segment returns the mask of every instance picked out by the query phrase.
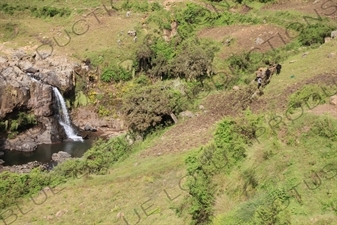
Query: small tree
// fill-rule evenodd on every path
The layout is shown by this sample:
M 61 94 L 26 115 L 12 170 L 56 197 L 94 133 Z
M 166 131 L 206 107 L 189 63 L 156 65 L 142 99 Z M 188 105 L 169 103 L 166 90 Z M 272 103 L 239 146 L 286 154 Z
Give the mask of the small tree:
M 125 117 L 126 124 L 130 131 L 144 136 L 147 134 L 157 126 L 161 124 L 164 125 L 173 121 L 173 117 L 172 119 L 171 116 L 175 109 L 175 102 L 177 95 L 174 95 L 172 91 L 163 87 L 159 86 L 151 85 L 153 86 L 140 87 L 142 88 L 136 87 L 134 90 L 129 92 L 124 98 L 123 108 L 123 112 Z
M 299 40 L 302 45 L 311 46 L 309 45 L 318 44 L 323 44 L 324 42 L 324 38 L 329 36 L 333 28 L 328 25 L 324 24 L 317 24 L 308 25 L 307 27 L 303 29 L 299 36 Z
M 171 76 L 176 77 L 184 78 L 187 80 L 199 80 L 201 81 L 207 77 L 213 74 L 212 67 L 212 63 L 214 56 L 214 52 L 219 49 L 213 46 L 212 47 L 212 43 L 200 43 L 199 40 L 194 40 L 182 47 L 179 54 L 172 60 L 170 66 L 171 70 L 170 72 Z

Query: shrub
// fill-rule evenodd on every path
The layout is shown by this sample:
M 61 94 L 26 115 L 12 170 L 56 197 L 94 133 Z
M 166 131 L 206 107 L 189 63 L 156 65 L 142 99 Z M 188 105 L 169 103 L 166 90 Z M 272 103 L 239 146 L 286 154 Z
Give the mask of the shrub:
M 150 4 L 151 11 L 159 11 L 164 8 L 157 2 L 154 2 Z
M 113 82 L 127 81 L 131 79 L 132 77 L 132 73 L 121 67 L 117 67 L 119 68 L 106 68 L 103 73 L 102 72 L 101 78 L 104 82 L 108 82 L 115 81 Z
M 313 127 L 312 126 L 311 130 L 314 134 L 333 140 L 331 141 L 336 141 L 337 139 L 337 122 L 328 117 L 320 117 L 316 120 L 315 121 Z
M 142 74 L 137 78 L 136 77 L 135 83 L 136 83 L 141 86 L 143 86 L 150 85 L 151 81 L 150 80 L 146 75 Z
M 30 8 L 30 6 L 20 5 L 10 5 L 7 3 L 3 3 L 5 4 L 0 4 L 0 11 L 1 11 L 7 14 L 13 15 L 15 12 L 16 11 L 23 11 Z
M 59 15 L 60 17 L 64 16 L 68 16 L 71 14 L 71 10 L 67 8 L 58 8 L 49 6 L 45 6 L 41 8 L 33 7 L 31 7 L 31 12 L 34 16 L 39 18 L 44 17 L 53 17 Z
M 149 11 L 149 3 L 146 1 L 135 1 L 135 3 L 134 3 L 132 8 L 136 10 L 135 11 L 141 12 L 145 12 Z
M 142 88 L 136 87 L 127 94 L 124 97 L 123 109 L 122 109 L 125 119 L 127 126 L 131 132 L 134 132 L 144 136 L 146 135 L 158 125 L 164 125 L 168 124 L 172 122 L 171 113 L 175 113 L 175 101 L 177 98 L 177 96 L 173 94 L 173 90 L 168 88 L 163 87 L 158 85 L 150 85 L 152 86 L 140 87 Z
M 30 114 L 25 112 L 19 112 L 17 116 L 6 122 L 5 120 L 4 124 L 6 128 L 9 127 L 9 131 L 22 131 L 32 127 L 37 124 L 37 121 L 34 114 Z
M 323 44 L 324 42 L 324 38 L 330 36 L 330 34 L 333 29 L 331 26 L 324 24 L 320 24 L 316 23 L 318 24 L 312 24 L 305 27 L 301 32 L 298 38 L 299 38 L 300 43 L 303 45 L 309 46 L 315 44 Z

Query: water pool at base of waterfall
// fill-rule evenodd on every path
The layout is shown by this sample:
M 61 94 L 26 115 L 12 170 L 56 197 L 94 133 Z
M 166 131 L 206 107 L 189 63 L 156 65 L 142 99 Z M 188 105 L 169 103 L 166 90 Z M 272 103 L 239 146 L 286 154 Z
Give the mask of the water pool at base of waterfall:
M 60 151 L 64 151 L 68 153 L 73 157 L 77 158 L 82 157 L 85 152 L 93 145 L 93 140 L 85 140 L 83 141 L 66 141 L 61 143 L 49 144 L 42 144 L 37 146 L 37 150 L 31 152 L 9 151 L 5 151 L 5 154 L 2 156 L 0 158 L 5 161 L 4 166 L 8 166 L 19 165 L 25 164 L 29 162 L 36 161 L 43 163 L 49 163 L 52 158 L 52 154 Z

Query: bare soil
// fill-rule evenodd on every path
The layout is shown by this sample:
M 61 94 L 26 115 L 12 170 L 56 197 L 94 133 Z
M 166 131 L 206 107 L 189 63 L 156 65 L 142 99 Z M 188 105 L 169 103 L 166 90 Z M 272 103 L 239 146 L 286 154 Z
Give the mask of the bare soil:
M 250 51 L 255 52 L 264 52 L 272 50 L 279 47 L 283 46 L 291 41 L 285 34 L 287 32 L 284 28 L 273 25 L 237 25 L 227 26 L 212 28 L 207 28 L 203 30 L 198 33 L 198 37 L 203 38 L 208 38 L 217 41 L 225 43 L 226 39 L 232 39 L 230 45 L 225 47 L 219 54 L 219 57 L 224 59 L 230 57 L 233 53 L 237 54 Z M 261 42 L 255 42 L 259 38 Z

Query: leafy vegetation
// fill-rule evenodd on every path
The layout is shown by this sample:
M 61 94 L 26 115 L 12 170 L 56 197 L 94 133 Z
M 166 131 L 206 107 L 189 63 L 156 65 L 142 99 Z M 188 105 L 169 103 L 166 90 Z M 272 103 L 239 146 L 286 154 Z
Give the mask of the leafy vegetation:
M 147 135 L 152 130 L 159 125 L 164 126 L 172 122 L 171 114 L 177 113 L 176 109 L 176 100 L 180 97 L 180 93 L 173 90 L 164 86 L 158 85 L 150 85 L 152 86 L 140 87 L 140 88 L 136 86 L 130 93 L 126 94 L 124 100 L 124 104 L 123 111 L 125 115 L 125 118 L 127 125 L 131 132 L 137 133 L 143 136 Z
M 33 170 L 28 174 L 20 174 L 8 172 L 4 172 L 0 173 L 1 182 L 0 183 L 0 193 L 2 197 L 0 200 L 0 209 L 4 209 L 4 208 L 17 202 L 18 199 L 24 196 L 31 196 L 41 190 L 47 186 L 55 187 L 59 184 L 65 180 L 61 177 L 53 174 L 44 173 L 38 168 Z
M 255 133 L 260 123 L 261 125 L 261 117 L 255 116 L 248 110 L 245 114 L 244 118 L 237 120 L 229 118 L 223 119 L 218 125 L 214 137 L 214 141 L 205 147 L 201 147 L 198 151 L 187 157 L 186 161 L 188 176 L 193 177 L 186 182 L 189 189 L 190 198 L 186 198 L 189 204 L 189 212 L 192 216 L 192 224 L 207 224 L 212 220 L 213 214 L 213 206 L 215 202 L 215 194 L 217 190 L 217 185 L 213 182 L 214 178 L 212 178 L 218 174 L 229 174 L 235 166 L 238 166 L 246 157 L 246 148 L 253 138 L 256 138 Z
M 117 67 L 119 68 L 106 68 L 103 72 L 101 76 L 101 78 L 104 82 L 108 82 L 115 81 L 113 82 L 127 81 L 131 79 L 132 77 L 132 76 L 131 72 L 121 67 Z
M 64 16 L 68 16 L 71 14 L 71 10 L 67 8 L 61 8 L 59 9 L 55 7 L 45 6 L 41 8 L 34 7 L 30 7 L 32 8 L 30 9 L 32 14 L 37 17 L 51 17 L 58 16 L 62 17 Z
M 8 137 L 11 138 L 15 138 L 18 133 L 28 129 L 38 124 L 38 123 L 34 115 L 34 114 L 23 112 L 19 112 L 18 114 L 11 119 L 6 120 L 4 121 L 0 121 L 0 132 L 8 133 Z
M 300 33 L 298 39 L 299 37 L 299 41 L 302 45 L 306 45 L 308 46 L 316 44 L 323 44 L 325 41 L 325 37 L 329 37 L 332 30 L 333 32 L 334 28 L 332 26 L 325 24 L 321 24 L 315 23 L 317 24 L 311 24 L 305 27 Z

